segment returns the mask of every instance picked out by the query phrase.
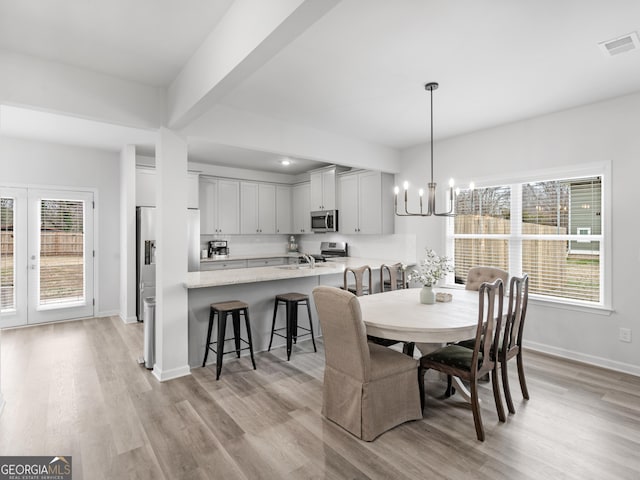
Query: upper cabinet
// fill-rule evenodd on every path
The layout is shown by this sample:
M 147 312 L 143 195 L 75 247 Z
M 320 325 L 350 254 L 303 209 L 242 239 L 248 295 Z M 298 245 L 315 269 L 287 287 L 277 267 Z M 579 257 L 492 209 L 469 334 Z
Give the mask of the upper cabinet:
M 333 168 L 311 172 L 310 177 L 310 205 L 311 211 L 326 210 L 334 210 L 336 207 L 336 170 L 334 166 Z
M 156 206 L 156 172 L 154 168 L 136 167 L 136 206 Z M 199 196 L 198 192 L 199 188 L 198 173 L 187 172 L 187 208 L 199 209 Z
M 276 233 L 285 234 L 292 233 L 292 188 L 287 185 L 276 185 Z
M 207 234 L 211 235 L 220 234 L 236 234 L 240 233 L 240 182 L 233 180 L 219 179 L 211 177 L 201 176 L 199 184 L 199 199 L 201 214 L 201 234 Z
M 268 184 L 248 182 L 241 182 L 241 234 L 272 234 L 276 233 L 276 186 L 272 184 Z
M 292 210 L 292 233 L 301 234 L 306 234 L 311 233 L 310 208 L 310 182 L 298 184 L 293 186 L 292 191 L 292 197 L 293 201 Z
M 344 234 L 391 234 L 394 230 L 393 193 L 392 189 L 393 181 L 392 175 L 375 171 L 362 171 L 340 175 L 338 180 L 340 204 L 339 231 Z

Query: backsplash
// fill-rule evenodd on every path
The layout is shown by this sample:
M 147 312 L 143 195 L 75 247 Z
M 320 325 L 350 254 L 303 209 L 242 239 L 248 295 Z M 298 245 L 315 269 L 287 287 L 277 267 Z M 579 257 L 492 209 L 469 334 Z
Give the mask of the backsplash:
M 416 236 L 412 234 L 372 235 L 342 235 L 338 233 L 327 233 L 324 234 L 294 235 L 299 246 L 299 251 L 315 254 L 320 252 L 320 243 L 326 241 L 347 242 L 349 247 L 349 256 L 366 258 L 395 259 L 404 263 L 415 263 Z M 209 240 L 227 240 L 229 249 L 230 255 L 265 254 L 286 254 L 289 235 L 201 235 L 201 249 L 207 249 Z

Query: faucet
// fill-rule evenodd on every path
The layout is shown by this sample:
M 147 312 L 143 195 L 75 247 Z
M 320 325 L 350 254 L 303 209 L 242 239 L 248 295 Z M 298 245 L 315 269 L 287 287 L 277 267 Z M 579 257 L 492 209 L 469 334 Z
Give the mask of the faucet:
M 315 259 L 314 257 L 310 255 L 305 253 L 301 253 L 301 257 L 305 259 L 309 264 L 311 269 L 315 268 Z

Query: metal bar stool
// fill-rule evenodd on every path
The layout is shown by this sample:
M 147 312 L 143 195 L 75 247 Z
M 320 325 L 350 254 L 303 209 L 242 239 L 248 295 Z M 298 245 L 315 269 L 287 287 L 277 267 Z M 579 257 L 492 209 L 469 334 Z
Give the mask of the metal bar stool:
M 256 368 L 254 357 L 249 316 L 248 311 L 248 304 L 235 300 L 210 304 L 210 312 L 207 339 L 205 350 L 205 354 L 202 366 L 204 367 L 210 350 L 216 353 L 216 381 L 220 376 L 222 365 L 223 355 L 234 351 L 224 352 L 224 343 L 232 339 L 225 339 L 227 314 L 231 313 L 233 326 L 235 346 L 235 352 L 239 359 L 241 350 L 249 350 L 254 371 Z M 217 341 L 211 342 L 212 329 L 216 313 L 218 317 Z M 244 317 L 247 334 L 247 340 L 241 338 L 240 317 L 241 313 Z M 241 341 L 248 345 L 247 347 L 241 347 Z M 212 345 L 216 346 L 215 350 Z
M 274 334 L 286 339 L 287 360 L 290 360 L 292 347 L 292 343 L 297 343 L 297 337 L 310 335 L 313 343 L 314 352 L 317 352 L 313 329 L 311 312 L 308 295 L 297 293 L 278 294 L 275 299 L 271 334 L 268 352 L 271 348 Z M 302 302 L 306 304 L 309 322 L 309 328 L 298 326 L 298 308 Z M 275 325 L 278 308 L 282 301 L 286 306 L 286 326 L 281 328 L 276 329 Z M 309 332 L 298 336 L 299 329 Z M 277 332 L 285 329 L 285 336 Z

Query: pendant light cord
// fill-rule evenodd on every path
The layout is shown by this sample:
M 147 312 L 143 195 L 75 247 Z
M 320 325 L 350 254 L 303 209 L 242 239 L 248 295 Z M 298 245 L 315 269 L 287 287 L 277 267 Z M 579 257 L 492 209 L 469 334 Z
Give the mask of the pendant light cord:
M 430 109 L 430 135 L 431 139 L 430 140 L 431 162 L 431 183 L 433 183 L 434 174 L 433 159 L 433 88 L 430 88 L 430 104 L 431 102 Z

